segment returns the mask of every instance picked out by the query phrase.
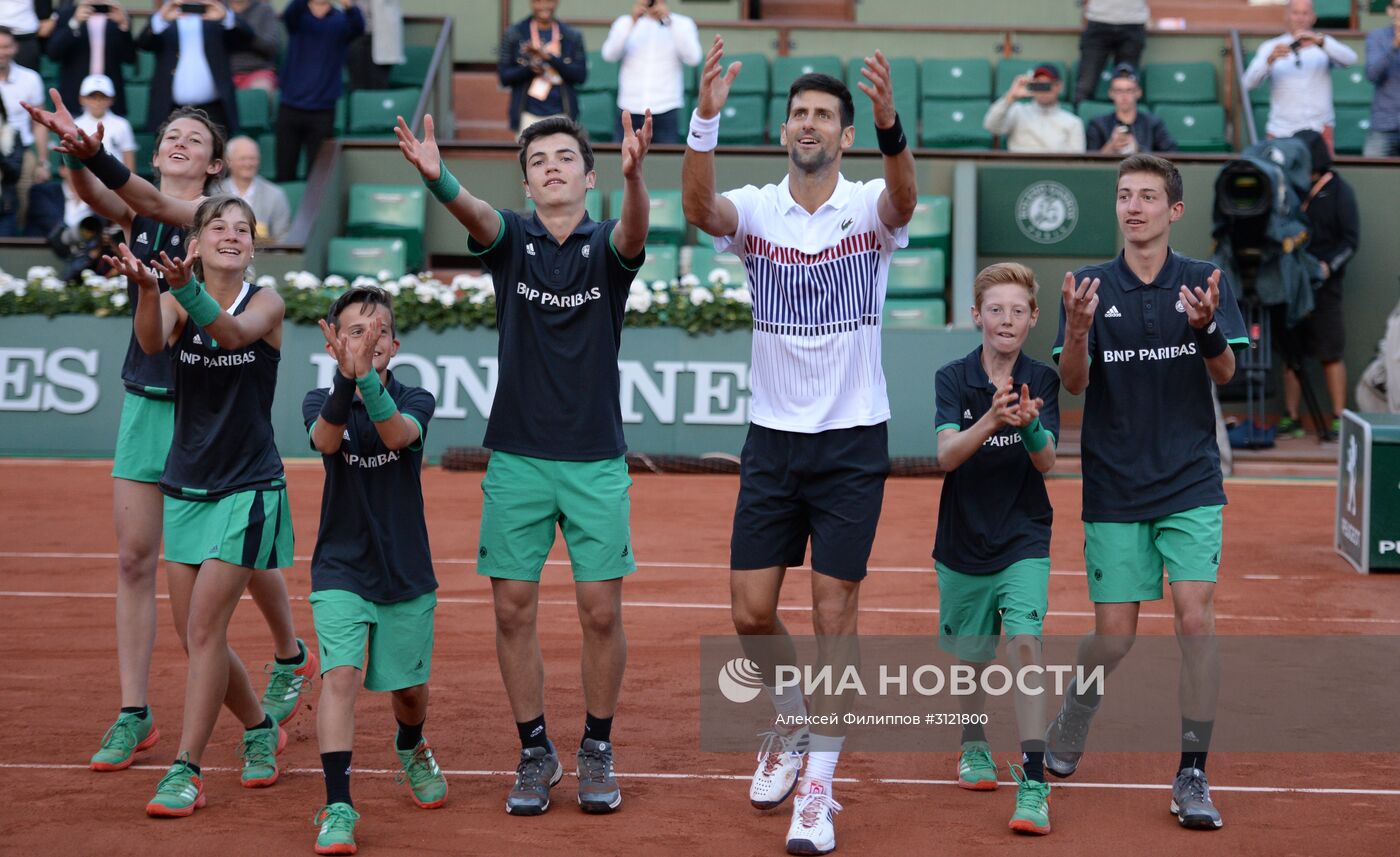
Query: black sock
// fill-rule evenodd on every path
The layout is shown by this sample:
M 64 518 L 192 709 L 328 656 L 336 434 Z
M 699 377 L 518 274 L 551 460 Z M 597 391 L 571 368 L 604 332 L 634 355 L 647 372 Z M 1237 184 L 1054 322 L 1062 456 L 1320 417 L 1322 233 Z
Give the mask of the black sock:
M 583 735 L 584 740 L 592 739 L 601 742 L 610 742 L 610 735 L 613 718 L 598 718 L 586 712 L 586 720 Z
M 1101 686 L 1097 683 L 1090 684 L 1088 690 L 1083 684 L 1076 682 L 1073 697 L 1076 703 L 1086 707 L 1096 709 L 1099 705 L 1102 699 L 1102 693 L 1097 689 Z
M 286 665 L 299 665 L 305 663 L 306 653 L 306 649 L 298 639 L 298 654 L 292 658 L 286 659 L 274 656 L 277 664 Z
M 1024 740 L 1020 743 L 1023 756 L 1023 767 L 1028 780 L 1036 782 L 1045 782 L 1044 767 L 1044 757 L 1046 745 L 1045 740 Z
M 403 751 L 414 750 L 421 740 L 425 721 L 420 722 L 414 726 L 397 719 L 398 731 L 396 738 L 396 749 Z
M 343 803 L 353 806 L 350 793 L 350 772 L 352 751 L 338 751 L 321 754 L 326 790 L 326 804 Z
M 1196 768 L 1204 772 L 1214 721 L 1198 721 L 1182 718 L 1182 752 L 1178 770 L 1188 768 Z
M 245 732 L 253 731 L 256 730 L 273 728 L 275 725 L 270 716 L 271 715 L 265 714 L 263 721 L 252 727 L 245 727 Z
M 138 707 L 122 707 L 119 713 L 126 714 L 133 714 L 139 719 L 143 720 L 147 718 L 149 711 L 149 706 L 142 706 Z
M 187 766 L 192 773 L 197 776 L 201 775 L 201 770 L 200 766 L 185 759 L 177 759 L 175 763 L 182 763 Z
M 985 730 L 981 723 L 965 723 L 961 728 L 961 743 L 965 743 L 977 741 L 986 742 Z
M 516 723 L 521 744 L 523 749 L 528 749 L 534 747 L 548 747 L 548 742 L 544 714 L 530 721 Z

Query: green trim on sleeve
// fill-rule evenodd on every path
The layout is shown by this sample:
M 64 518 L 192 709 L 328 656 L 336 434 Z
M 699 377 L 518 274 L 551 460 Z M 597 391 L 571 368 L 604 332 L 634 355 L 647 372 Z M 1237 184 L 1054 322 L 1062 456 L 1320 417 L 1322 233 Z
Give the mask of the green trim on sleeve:
M 1227 340 L 1229 346 L 1232 350 L 1237 351 L 1246 350 L 1250 344 L 1250 340 L 1247 336 L 1243 337 L 1231 338 Z
M 500 211 L 496 209 L 499 225 L 498 234 L 492 244 L 479 250 L 473 249 L 474 240 L 469 233 L 466 247 L 467 253 L 474 256 L 482 256 L 494 249 L 502 240 L 506 231 L 506 227 L 504 218 Z
M 1056 346 L 1052 348 L 1051 356 L 1053 360 L 1058 364 L 1063 350 L 1063 346 Z M 1091 353 L 1088 357 L 1089 364 L 1092 364 L 1093 358 Z
M 954 423 L 944 423 L 936 426 L 935 431 L 935 435 L 949 429 L 960 431 L 961 429 L 960 424 Z
M 645 262 L 646 256 L 645 245 L 640 255 L 633 260 L 629 260 L 623 257 L 613 241 L 613 236 L 615 229 L 609 232 L 608 244 L 613 254 L 623 268 L 633 272 L 639 271 Z
M 421 451 L 424 443 L 424 432 L 422 424 L 416 418 L 409 414 L 399 411 L 400 415 L 405 419 L 411 421 L 419 430 L 419 437 L 417 441 L 409 445 L 408 450 L 415 452 Z

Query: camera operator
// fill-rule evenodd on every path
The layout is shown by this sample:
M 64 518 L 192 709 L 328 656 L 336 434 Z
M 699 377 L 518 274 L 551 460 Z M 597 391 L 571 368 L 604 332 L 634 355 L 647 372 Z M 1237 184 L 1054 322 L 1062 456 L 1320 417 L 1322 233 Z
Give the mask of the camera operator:
M 1268 79 L 1270 83 L 1270 109 L 1266 130 L 1269 138 L 1287 137 L 1307 128 L 1319 132 L 1331 149 L 1335 122 L 1330 68 L 1351 66 L 1358 58 L 1356 52 L 1333 37 L 1311 30 L 1317 17 L 1311 0 L 1289 0 L 1285 14 L 1287 33 L 1263 43 L 1245 71 L 1243 82 L 1246 89 L 1252 90 Z
M 93 270 L 106 277 L 111 274 L 102 256 L 117 253 L 117 247 L 124 239 L 120 227 L 94 214 L 89 214 L 75 224 L 58 224 L 48 237 L 49 244 L 59 258 L 65 261 L 59 276 L 65 282 L 77 281 L 84 270 Z

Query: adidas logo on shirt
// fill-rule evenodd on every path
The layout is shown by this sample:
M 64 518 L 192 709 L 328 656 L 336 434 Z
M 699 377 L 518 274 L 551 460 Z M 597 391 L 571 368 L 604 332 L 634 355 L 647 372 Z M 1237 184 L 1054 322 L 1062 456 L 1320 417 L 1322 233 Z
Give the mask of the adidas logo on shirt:
M 973 419 L 971 414 L 970 409 L 965 409 L 963 416 L 964 419 Z
M 201 337 L 197 332 L 193 337 L 193 343 L 197 345 L 201 345 L 202 341 Z
M 526 244 L 526 249 L 527 255 L 531 256 L 535 256 L 536 252 L 534 246 L 532 242 Z
M 1107 318 L 1121 318 L 1121 313 L 1115 305 L 1113 305 L 1105 312 L 1104 317 Z
M 143 231 L 137 238 L 135 243 L 144 244 L 150 243 L 149 242 L 147 233 Z

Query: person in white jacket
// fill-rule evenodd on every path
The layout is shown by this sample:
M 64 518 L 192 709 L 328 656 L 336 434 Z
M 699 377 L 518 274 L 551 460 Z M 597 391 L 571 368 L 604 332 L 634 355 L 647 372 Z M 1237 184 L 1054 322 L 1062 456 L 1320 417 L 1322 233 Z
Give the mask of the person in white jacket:
M 1244 87 L 1252 90 L 1268 79 L 1271 87 L 1270 109 L 1266 129 L 1268 138 L 1288 137 L 1304 129 L 1319 132 L 1332 149 L 1335 119 L 1330 68 L 1346 67 L 1356 62 L 1358 53 L 1331 36 L 1311 30 L 1317 19 L 1312 0 L 1290 0 L 1285 10 L 1285 23 L 1289 32 L 1262 43 L 1244 74 Z
M 1084 124 L 1079 117 L 1058 105 L 1063 83 L 1057 69 L 1049 64 L 1036 67 L 1032 74 L 1018 76 L 1009 90 L 988 109 L 983 123 L 986 130 L 1003 138 L 1004 147 L 1011 152 L 1084 152 L 1086 147 Z M 1032 100 L 1023 103 L 1024 97 Z
M 635 0 L 629 14 L 619 16 L 612 24 L 601 51 L 604 61 L 620 62 L 617 122 L 614 139 L 622 139 L 621 110 L 631 113 L 634 130 L 640 129 L 647 110 L 651 110 L 653 125 L 653 142 L 680 144 L 682 140 L 679 121 L 684 99 L 684 65 L 697 66 L 703 57 L 697 27 L 692 18 L 670 11 L 665 0 Z

